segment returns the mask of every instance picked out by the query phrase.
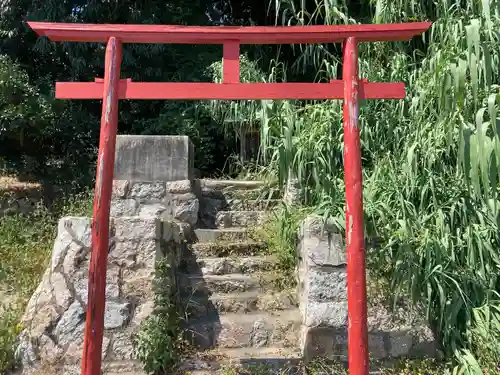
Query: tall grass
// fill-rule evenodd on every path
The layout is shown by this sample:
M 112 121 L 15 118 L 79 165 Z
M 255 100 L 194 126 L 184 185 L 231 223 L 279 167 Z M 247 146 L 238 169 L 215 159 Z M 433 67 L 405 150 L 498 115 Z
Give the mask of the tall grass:
M 13 365 L 13 353 L 15 340 L 21 329 L 18 323 L 27 302 L 36 288 L 45 269 L 51 252 L 56 233 L 58 220 L 62 216 L 72 215 L 79 216 L 88 216 L 91 211 L 91 193 L 84 193 L 56 201 L 50 211 L 40 206 L 32 215 L 26 216 L 19 215 L 0 218 L 0 338 L 0 373 L 3 373 Z
M 407 98 L 401 101 L 371 101 L 363 103 L 360 114 L 364 179 L 364 197 L 367 237 L 377 239 L 377 248 L 368 250 L 368 259 L 372 270 L 387 278 L 396 294 L 410 296 L 414 302 L 426 305 L 428 319 L 435 331 L 445 353 L 459 363 L 456 372 L 470 374 L 495 373 L 500 357 L 500 199 L 500 118 L 498 112 L 500 101 L 500 2 L 488 0 L 391 0 L 363 1 L 359 4 L 342 0 L 318 0 L 313 8 L 308 1 L 276 0 L 270 3 L 277 9 L 277 23 L 379 23 L 433 20 L 432 28 L 422 38 L 410 43 L 390 43 L 362 44 L 360 48 L 360 74 L 371 81 L 404 81 L 407 85 Z M 260 116 L 262 147 L 260 163 L 284 183 L 290 171 L 297 175 L 305 192 L 305 203 L 326 216 L 335 218 L 340 226 L 344 220 L 344 204 L 341 105 L 338 101 L 299 103 L 283 101 L 271 103 L 262 102 Z M 320 80 L 336 77 L 339 64 L 337 50 L 330 46 L 301 46 L 296 49 L 298 60 L 290 69 L 305 71 L 316 69 Z

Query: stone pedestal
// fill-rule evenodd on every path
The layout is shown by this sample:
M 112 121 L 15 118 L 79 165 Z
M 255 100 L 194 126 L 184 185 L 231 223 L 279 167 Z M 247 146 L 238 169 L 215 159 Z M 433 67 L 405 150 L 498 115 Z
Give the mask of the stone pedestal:
M 45 367 L 58 374 L 78 373 L 81 361 L 88 293 L 88 270 L 90 259 L 90 245 L 91 237 L 90 222 L 89 218 L 68 217 L 60 219 L 57 237 L 53 249 L 51 262 L 40 284 L 30 300 L 22 320 L 23 330 L 20 336 L 17 354 L 26 374 L 30 368 Z M 136 375 L 141 374 L 142 364 L 135 360 L 133 340 L 141 325 L 154 309 L 154 289 L 155 265 L 158 259 L 167 258 L 175 269 L 184 245 L 184 227 L 176 222 L 163 222 L 156 218 L 125 217 L 112 219 L 110 245 L 107 268 L 105 315 L 102 355 L 103 359 L 103 374 L 114 374 L 132 370 Z M 171 274 L 171 284 L 175 284 L 175 276 Z
M 153 288 L 157 261 L 166 257 L 171 269 L 176 269 L 192 225 L 197 222 L 199 202 L 192 191 L 193 147 L 188 137 L 178 136 L 118 136 L 117 142 L 112 201 L 111 207 L 110 238 L 106 280 L 105 329 L 102 352 L 103 360 L 103 374 L 117 374 L 129 371 L 137 375 L 142 374 L 143 365 L 134 358 L 133 340 L 143 321 L 153 313 L 155 301 Z M 85 324 L 86 306 L 88 298 L 88 272 L 90 260 L 91 234 L 90 218 L 67 217 L 60 220 L 51 262 L 39 286 L 29 302 L 22 322 L 24 327 L 19 340 L 18 355 L 26 374 L 30 368 L 45 366 L 54 374 L 66 374 L 79 373 Z M 171 273 L 167 284 L 175 289 L 175 275 Z
M 168 220 L 177 220 L 194 226 L 198 220 L 199 201 L 193 191 L 193 145 L 187 136 L 117 136 L 117 143 L 111 216 L 116 217 L 130 216 L 149 217 L 156 217 Z
M 114 180 L 127 180 L 147 182 L 163 181 L 192 180 L 194 167 L 194 148 L 188 136 L 151 136 L 129 135 L 121 135 L 117 137 L 115 159 Z
M 342 238 L 340 234 L 334 232 L 333 228 L 327 228 L 319 218 L 307 217 L 301 225 L 299 237 L 299 259 L 298 272 L 300 289 L 299 304 L 302 320 L 302 331 L 300 344 L 305 359 L 332 354 L 344 354 L 345 346 L 345 335 L 343 331 L 347 324 L 347 302 L 345 256 Z
M 303 355 L 306 360 L 316 357 L 324 357 L 342 361 L 347 359 L 347 328 L 348 324 L 346 255 L 342 235 L 338 233 L 332 225 L 326 225 L 320 217 L 308 217 L 303 221 L 300 230 L 298 277 L 299 281 L 299 305 L 302 321 L 302 328 L 300 346 Z M 379 359 L 404 356 L 435 355 L 436 344 L 432 333 L 423 321 L 421 312 L 410 308 L 393 311 L 389 310 L 380 295 L 376 296 L 368 294 L 368 326 L 369 330 L 368 341 L 370 356 Z

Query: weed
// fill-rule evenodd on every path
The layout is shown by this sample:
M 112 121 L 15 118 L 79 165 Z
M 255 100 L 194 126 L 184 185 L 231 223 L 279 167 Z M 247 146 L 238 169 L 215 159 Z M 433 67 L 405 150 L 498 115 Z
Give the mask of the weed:
M 18 324 L 20 313 L 20 308 L 17 306 L 3 306 L 4 311 L 0 311 L 0 372 L 2 372 L 9 368 L 13 365 L 14 351 L 13 344 L 21 330 Z
M 13 365 L 13 346 L 20 331 L 18 324 L 27 302 L 36 287 L 45 269 L 49 258 L 56 233 L 58 220 L 61 216 L 74 215 L 88 216 L 91 205 L 90 193 L 83 193 L 70 198 L 64 197 L 55 202 L 50 211 L 41 206 L 30 216 L 17 215 L 0 218 L 0 294 L 1 298 L 0 313 L 0 374 Z M 6 305 L 5 301 L 10 301 Z
M 284 366 L 278 369 L 265 365 L 247 366 L 243 367 L 231 366 L 227 366 L 222 368 L 219 375 L 348 375 L 346 364 L 337 362 L 318 359 L 307 364 L 302 363 Z M 390 364 L 379 364 L 373 366 L 380 375 L 451 375 L 450 364 L 444 364 L 432 359 L 411 360 L 405 359 L 397 360 Z
M 294 286 L 296 282 L 295 277 L 293 273 L 297 263 L 297 239 L 300 222 L 306 217 L 310 210 L 304 208 L 292 207 L 283 204 L 269 215 L 262 224 L 255 228 L 250 229 L 253 237 L 261 239 L 266 243 L 268 253 L 276 257 L 276 268 L 281 277 L 276 281 L 279 285 L 276 285 L 281 288 L 289 288 Z
M 162 374 L 167 374 L 175 370 L 184 354 L 190 349 L 184 340 L 182 335 L 180 313 L 176 297 L 177 291 L 172 288 L 173 276 L 173 272 L 169 257 L 166 257 L 156 263 L 154 295 L 155 301 L 155 312 L 142 323 L 139 331 L 133 342 L 135 357 L 143 363 L 144 369 L 147 373 Z

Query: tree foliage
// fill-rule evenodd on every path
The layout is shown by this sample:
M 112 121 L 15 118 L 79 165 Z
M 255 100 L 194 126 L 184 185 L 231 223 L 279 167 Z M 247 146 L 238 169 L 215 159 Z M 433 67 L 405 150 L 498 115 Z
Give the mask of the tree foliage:
M 66 181 L 80 180 L 87 185 L 94 172 L 95 148 L 97 144 L 100 113 L 100 101 L 53 101 L 54 81 L 93 81 L 95 77 L 103 77 L 105 45 L 100 43 L 53 43 L 44 38 L 37 38 L 23 20 L 34 20 L 84 23 L 126 23 L 203 25 L 213 23 L 207 15 L 213 4 L 207 0 L 186 0 L 178 4 L 154 0 L 135 1 L 29 0 L 10 0 L 4 2 L 0 14 L 0 54 L 6 55 L 20 73 L 21 80 L 33 90 L 31 97 L 45 97 L 48 108 L 45 118 L 40 111 L 35 119 L 28 114 L 33 108 L 17 107 L 18 111 L 27 111 L 22 116 L 25 122 L 31 119 L 31 126 L 21 132 L 27 141 L 13 145 L 11 140 L 20 134 L 14 130 L 21 126 L 20 122 L 9 122 L 9 137 L 0 137 L 0 148 L 11 165 L 14 160 L 14 170 L 27 169 L 26 162 L 20 163 L 15 159 L 35 158 L 39 162 L 28 171 L 38 176 L 49 174 L 59 179 L 63 174 Z M 209 112 L 197 103 L 177 101 L 120 101 L 119 132 L 139 134 L 187 134 L 191 136 L 197 151 L 197 168 L 210 172 L 222 167 L 231 147 L 231 138 L 225 135 Z M 213 61 L 220 60 L 222 52 L 221 46 L 156 44 L 152 45 L 125 45 L 123 55 L 122 76 L 138 81 L 207 81 L 211 78 L 205 74 L 206 67 Z M 35 146 L 45 143 L 43 133 L 52 139 L 51 151 Z M 42 171 L 39 165 L 52 165 L 50 173 L 45 167 Z M 72 165 L 64 172 L 60 167 Z

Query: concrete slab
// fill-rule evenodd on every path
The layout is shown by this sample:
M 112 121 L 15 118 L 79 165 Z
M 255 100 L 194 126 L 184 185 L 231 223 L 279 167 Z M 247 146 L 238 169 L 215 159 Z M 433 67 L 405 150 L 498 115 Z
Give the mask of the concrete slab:
M 193 180 L 194 160 L 194 149 L 189 137 L 183 136 L 117 135 L 115 159 L 114 180 L 144 181 L 166 181 L 189 180 Z

